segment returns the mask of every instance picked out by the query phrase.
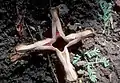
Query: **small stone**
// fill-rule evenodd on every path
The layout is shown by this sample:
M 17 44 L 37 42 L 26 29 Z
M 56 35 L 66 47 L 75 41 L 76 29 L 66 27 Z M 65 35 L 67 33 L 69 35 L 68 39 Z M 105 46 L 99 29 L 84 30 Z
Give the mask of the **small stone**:
M 112 42 L 117 42 L 118 41 L 117 38 L 114 37 L 112 40 L 114 41 Z
M 112 39 L 109 35 L 106 39 L 107 41 L 111 41 Z
M 50 76 L 46 76 L 46 79 L 45 79 L 48 83 L 51 82 L 52 82 L 52 80 Z
M 0 47 L 4 46 L 6 43 L 0 43 Z
M 84 70 L 80 70 L 76 72 L 80 75 L 86 74 L 85 73 L 85 71 Z
M 115 2 L 117 6 L 119 6 L 120 8 L 120 0 L 116 0 L 116 2 Z
M 0 40 L 3 40 L 4 39 L 1 35 L 0 38 Z
M 68 8 L 65 4 L 61 4 L 57 7 L 59 8 L 59 13 L 63 15 L 68 13 L 69 9 Z
M 112 72 L 110 78 L 110 83 L 119 83 L 119 79 L 118 81 L 117 76 L 115 72 Z
M 85 65 L 87 63 L 84 61 L 81 61 L 77 62 L 77 66 L 79 66 L 77 67 Z
M 120 32 L 118 32 L 119 37 L 120 36 Z
M 120 32 L 120 28 L 116 28 L 118 29 L 114 29 L 114 31 L 115 33 Z

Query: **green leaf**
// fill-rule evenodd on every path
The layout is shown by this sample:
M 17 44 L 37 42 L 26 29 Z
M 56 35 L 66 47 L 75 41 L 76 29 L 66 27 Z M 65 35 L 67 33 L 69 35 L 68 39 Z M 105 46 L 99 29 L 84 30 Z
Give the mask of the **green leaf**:
M 106 27 L 111 27 L 109 26 L 110 20 L 110 19 L 112 16 L 112 1 L 108 3 L 106 0 L 100 0 L 98 1 L 97 1 L 100 5 L 101 10 L 102 8 L 103 14 L 104 15 L 100 15 L 98 12 L 98 16 L 104 21 L 104 32 L 106 29 Z
M 91 77 L 90 75 L 90 80 L 95 83 L 96 81 L 97 83 L 97 79 L 96 75 L 92 75 Z
M 100 56 L 99 52 L 100 54 L 100 50 L 96 48 L 93 49 L 95 50 L 88 51 L 84 53 L 89 59 L 90 59 L 96 56 Z
M 109 60 L 108 60 L 104 57 L 100 59 L 100 61 L 103 65 L 104 67 L 108 67 L 109 65 Z
M 96 73 L 93 69 L 91 65 L 87 65 L 87 69 L 89 77 L 91 81 L 91 82 L 95 83 L 97 80 Z
M 78 62 L 81 57 L 81 56 L 77 54 L 77 56 L 76 54 L 73 58 L 73 62 L 71 63 L 76 64 Z

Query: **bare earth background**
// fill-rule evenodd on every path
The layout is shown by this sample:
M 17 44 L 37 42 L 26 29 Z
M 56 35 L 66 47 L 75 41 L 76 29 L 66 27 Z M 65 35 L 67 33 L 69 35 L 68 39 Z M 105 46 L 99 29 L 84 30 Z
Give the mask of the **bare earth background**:
M 102 27 L 104 26 L 102 21 L 98 20 L 98 12 L 102 12 L 99 6 L 95 1 L 95 0 L 60 0 L 55 1 L 55 0 L 43 0 L 12 0 L 0 0 L 0 83 L 55 83 L 55 77 L 53 71 L 52 73 L 51 63 L 54 70 L 55 69 L 59 69 L 58 65 L 60 65 L 59 61 L 53 53 L 50 53 L 32 52 L 27 55 L 30 55 L 25 57 L 21 60 L 16 61 L 18 62 L 11 62 L 9 57 L 13 52 L 14 47 L 18 44 L 23 43 L 29 43 L 34 41 L 34 39 L 39 40 L 40 40 L 47 37 L 51 37 L 51 26 L 50 11 L 49 13 L 50 7 L 57 6 L 61 4 L 65 4 L 68 8 L 61 12 L 60 18 L 63 20 L 62 25 L 64 26 L 65 34 L 67 34 L 81 30 L 82 30 L 88 27 L 92 27 L 96 32 L 96 34 L 94 38 L 88 38 L 82 41 L 83 43 L 82 48 L 81 46 L 76 50 L 72 50 L 73 54 L 80 53 L 87 50 L 92 49 L 96 47 L 100 49 L 102 55 L 105 56 L 110 59 L 110 65 L 108 68 L 104 68 L 101 66 L 98 67 L 97 70 L 98 83 L 120 83 L 120 17 L 119 12 L 113 14 L 114 25 L 114 29 L 109 29 L 109 33 L 105 34 L 102 33 L 103 29 Z M 35 27 L 33 28 L 35 29 L 29 28 L 24 27 L 24 37 L 20 38 L 18 33 L 17 33 L 15 25 L 18 19 L 17 8 L 18 8 L 22 16 L 24 16 L 24 21 L 27 25 Z M 69 22 L 71 26 L 78 22 L 81 27 L 82 28 L 72 29 L 71 31 L 70 27 L 66 27 Z M 59 83 L 64 83 L 64 80 L 58 75 L 62 72 L 57 72 L 57 73 L 59 80 L 62 79 Z M 51 62 L 48 60 L 48 56 L 50 56 Z M 82 83 L 86 83 L 86 79 L 84 79 Z

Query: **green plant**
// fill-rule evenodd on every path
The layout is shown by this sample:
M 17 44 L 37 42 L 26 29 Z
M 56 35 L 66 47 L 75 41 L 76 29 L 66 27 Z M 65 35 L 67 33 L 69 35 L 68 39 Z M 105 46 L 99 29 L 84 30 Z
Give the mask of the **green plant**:
M 113 26 L 112 22 L 113 24 L 112 13 L 112 1 L 108 2 L 107 0 L 97 0 L 98 4 L 99 2 L 100 7 L 102 10 L 103 14 L 98 14 L 99 17 L 101 17 L 99 18 L 103 20 L 104 24 L 104 30 L 105 32 L 107 27 L 109 29 L 110 25 L 111 26 L 113 30 Z
M 94 67 L 92 65 L 88 64 L 87 67 L 88 74 L 91 81 L 92 82 L 94 83 L 97 82 L 97 78 L 95 70 L 93 69 Z
M 84 55 L 85 55 L 90 59 L 97 56 L 100 56 L 99 52 L 100 54 L 100 50 L 95 47 L 94 50 L 90 50 L 84 53 Z
M 77 54 L 73 57 L 73 62 L 71 63 L 75 64 L 80 60 L 81 56 Z
M 104 67 L 108 67 L 109 65 L 109 60 L 108 60 L 104 57 L 100 58 L 97 58 L 97 61 L 93 62 L 87 62 L 86 65 L 88 74 L 91 81 L 92 82 L 94 83 L 97 82 L 97 78 L 96 73 L 94 69 L 94 67 L 95 69 L 94 64 L 103 64 Z
M 109 65 L 109 60 L 108 60 L 104 57 L 100 59 L 99 62 L 99 63 L 103 64 L 104 67 L 108 67 Z
M 81 56 L 77 54 L 74 58 L 73 63 L 74 65 L 78 62 L 81 57 L 85 58 L 86 62 L 85 66 L 84 67 L 84 68 L 88 73 L 89 78 L 92 83 L 96 83 L 97 82 L 97 78 L 95 70 L 95 66 L 96 64 L 100 64 L 104 66 L 104 67 L 108 67 L 109 65 L 109 60 L 107 60 L 104 56 L 103 58 L 100 54 L 100 50 L 99 49 L 95 47 L 93 50 L 89 50 L 82 54 L 81 55 Z M 80 68 L 80 70 L 79 73 L 81 70 Z

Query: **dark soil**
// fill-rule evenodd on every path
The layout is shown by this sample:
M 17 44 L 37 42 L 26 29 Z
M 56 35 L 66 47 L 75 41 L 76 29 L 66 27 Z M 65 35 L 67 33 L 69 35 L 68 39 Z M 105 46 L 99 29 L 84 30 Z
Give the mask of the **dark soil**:
M 102 11 L 101 10 L 99 6 L 95 1 L 96 0 L 59 0 L 55 1 L 55 0 L 23 0 L 0 0 L 0 83 L 57 83 L 57 78 L 59 81 L 59 83 L 65 83 L 64 77 L 61 64 L 55 54 L 56 53 L 50 52 L 27 52 L 26 56 L 19 60 L 15 62 L 10 62 L 10 57 L 14 51 L 15 46 L 22 43 L 31 43 L 35 41 L 41 40 L 48 37 L 51 37 L 51 18 L 49 10 L 50 10 L 50 7 L 54 7 L 59 5 L 61 4 L 65 4 L 68 8 L 67 10 L 67 8 L 63 11 L 60 12 L 60 17 L 62 20 L 62 24 L 64 28 L 65 34 L 67 34 L 81 30 L 83 30 L 90 27 L 94 29 L 96 32 L 95 36 L 93 37 L 82 40 L 82 43 L 77 43 L 81 45 L 77 45 L 69 49 L 74 54 L 83 52 L 93 48 L 96 47 L 100 49 L 102 55 L 110 59 L 110 65 L 108 68 L 104 68 L 101 66 L 97 68 L 98 78 L 98 82 L 96 83 L 120 83 L 120 15 L 116 13 L 115 12 L 113 16 L 115 27 L 114 25 L 114 29 L 109 29 L 109 33 L 104 34 L 102 33 L 103 29 L 103 23 L 101 20 L 97 19 L 98 17 L 97 13 Z M 16 27 L 16 23 L 17 23 L 19 19 L 18 15 L 21 15 L 24 19 L 24 31 L 22 32 L 22 36 L 17 32 Z M 79 25 L 83 28 L 72 29 L 72 30 L 68 27 L 66 27 L 69 22 L 72 26 L 75 23 L 80 23 Z M 54 45 L 62 50 L 61 44 L 57 46 L 57 44 Z M 84 79 L 82 83 L 86 83 L 86 79 Z M 32 26 L 34 27 L 34 29 L 29 27 Z M 17 13 L 17 8 L 19 11 L 19 13 Z M 66 44 L 65 42 L 63 45 Z

